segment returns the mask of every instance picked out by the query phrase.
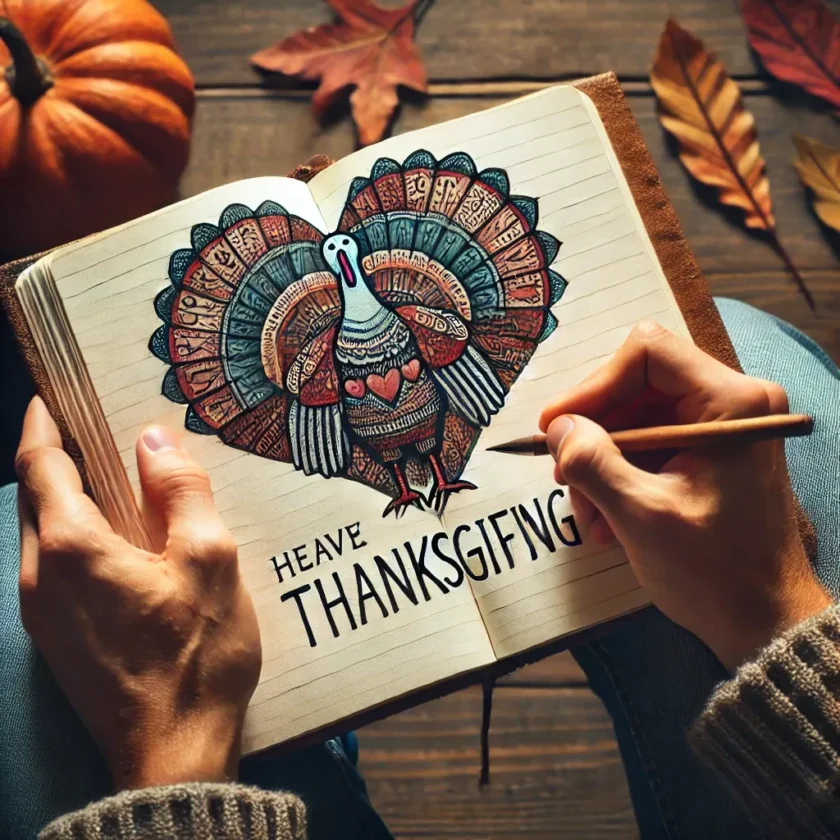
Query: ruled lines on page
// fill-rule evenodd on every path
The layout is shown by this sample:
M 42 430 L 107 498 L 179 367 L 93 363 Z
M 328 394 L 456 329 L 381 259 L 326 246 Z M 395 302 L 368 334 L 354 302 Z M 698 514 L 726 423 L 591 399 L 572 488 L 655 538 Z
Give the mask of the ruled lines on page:
M 499 659 L 635 609 L 646 603 L 621 550 L 598 547 L 572 518 L 567 494 L 552 483 L 552 460 L 486 452 L 489 445 L 534 433 L 540 409 L 555 395 L 575 384 L 610 358 L 636 322 L 649 317 L 685 336 L 689 335 L 596 110 L 585 95 L 566 85 L 448 123 L 400 136 L 354 154 L 319 174 L 309 185 L 328 225 L 336 225 L 352 178 L 367 173 L 377 158 L 385 156 L 400 162 L 419 147 L 429 150 L 439 159 L 456 150 L 469 152 L 479 170 L 496 166 L 507 171 L 512 193 L 539 198 L 539 227 L 563 242 L 553 267 L 570 282 L 554 312 L 560 326 L 540 346 L 512 388 L 501 411 L 482 434 L 463 476 L 478 488 L 452 498 L 443 517 L 449 534 L 456 534 L 459 553 L 472 559 L 472 586 Z
M 455 580 L 451 566 L 434 557 L 429 542 L 443 527 L 434 515 L 412 508 L 399 521 L 381 516 L 388 497 L 357 482 L 304 474 L 293 466 L 226 446 L 217 436 L 183 432 L 187 449 L 209 473 L 219 513 L 237 541 L 243 578 L 255 602 L 262 640 L 263 664 L 259 683 L 246 716 L 242 750 L 252 752 L 304 734 L 450 676 L 488 665 L 495 657 L 469 585 L 446 583 Z M 67 314 L 132 486 L 139 490 L 133 443 L 144 426 L 157 422 L 183 431 L 185 408 L 161 394 L 166 365 L 149 352 L 149 339 L 161 323 L 153 305 L 156 296 L 167 286 L 170 254 L 190 245 L 191 226 L 204 222 L 215 224 L 226 206 L 239 202 L 253 209 L 269 198 L 324 231 L 324 222 L 304 183 L 268 177 L 235 183 L 154 215 L 63 254 L 52 266 Z

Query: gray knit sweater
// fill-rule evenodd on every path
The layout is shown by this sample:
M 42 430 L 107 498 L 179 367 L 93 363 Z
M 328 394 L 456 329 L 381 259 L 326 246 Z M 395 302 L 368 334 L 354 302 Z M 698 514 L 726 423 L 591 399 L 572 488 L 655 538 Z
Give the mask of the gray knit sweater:
M 840 838 L 840 605 L 835 605 L 776 639 L 754 659 L 741 667 L 733 679 L 721 684 L 690 731 L 689 739 L 693 749 L 721 774 L 757 826 L 772 838 Z
M 306 815 L 303 803 L 294 795 L 235 784 L 190 783 L 128 791 L 107 798 L 53 821 L 39 834 L 39 840 L 162 840 L 283 840 L 306 840 Z
M 840 606 L 833 607 L 777 639 L 717 690 L 688 735 L 693 748 L 718 771 L 743 803 L 753 821 L 772 838 L 840 838 Z M 52 822 L 40 835 L 40 840 L 162 840 L 166 838 L 231 840 L 246 837 L 256 840 L 306 840 L 305 809 L 300 800 L 290 794 L 231 784 L 189 784 L 124 792 Z

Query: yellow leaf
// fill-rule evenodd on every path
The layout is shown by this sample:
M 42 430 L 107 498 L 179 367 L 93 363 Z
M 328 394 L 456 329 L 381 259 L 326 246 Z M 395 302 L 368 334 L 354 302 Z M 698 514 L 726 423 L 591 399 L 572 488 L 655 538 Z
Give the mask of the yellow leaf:
M 795 161 L 796 169 L 805 185 L 814 192 L 814 209 L 821 221 L 829 227 L 840 232 L 840 149 L 834 149 L 815 139 L 796 134 L 793 139 L 796 146 L 798 157 Z

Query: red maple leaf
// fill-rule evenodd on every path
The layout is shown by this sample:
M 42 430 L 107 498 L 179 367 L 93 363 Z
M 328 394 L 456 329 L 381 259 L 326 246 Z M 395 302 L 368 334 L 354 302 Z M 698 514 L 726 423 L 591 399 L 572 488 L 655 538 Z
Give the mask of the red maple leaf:
M 836 20 L 822 0 L 741 0 L 742 13 L 748 29 L 749 41 L 767 70 L 778 79 L 798 86 L 840 108 L 840 21 Z
M 338 16 L 336 21 L 303 30 L 252 56 L 252 63 L 262 69 L 321 81 L 312 98 L 314 112 L 320 116 L 336 102 L 349 86 L 355 87 L 350 99 L 352 113 L 362 146 L 382 139 L 398 103 L 397 86 L 402 85 L 423 93 L 427 92 L 426 73 L 419 50 L 413 39 L 416 9 L 421 0 L 413 0 L 399 9 L 383 9 L 366 0 L 326 0 Z

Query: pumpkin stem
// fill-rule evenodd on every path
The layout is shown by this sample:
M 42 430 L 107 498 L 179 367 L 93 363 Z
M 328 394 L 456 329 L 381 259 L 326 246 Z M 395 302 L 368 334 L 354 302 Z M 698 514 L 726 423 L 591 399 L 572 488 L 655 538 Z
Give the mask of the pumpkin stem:
M 54 85 L 54 81 L 45 62 L 41 59 L 36 57 L 20 30 L 7 18 L 0 17 L 0 40 L 6 45 L 13 62 L 3 71 L 12 94 L 26 107 L 38 100 L 48 89 Z

